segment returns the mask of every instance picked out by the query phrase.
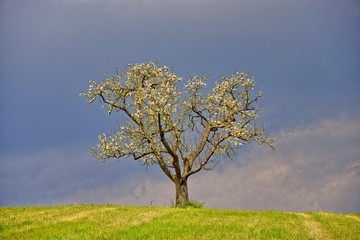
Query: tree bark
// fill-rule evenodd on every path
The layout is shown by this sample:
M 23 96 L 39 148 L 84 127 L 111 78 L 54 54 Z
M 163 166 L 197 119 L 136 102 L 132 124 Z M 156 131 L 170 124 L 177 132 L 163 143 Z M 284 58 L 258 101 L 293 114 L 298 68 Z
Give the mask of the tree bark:
M 187 178 L 182 178 L 180 179 L 175 181 L 176 195 L 176 206 L 185 206 L 189 202 L 189 198 L 187 182 Z

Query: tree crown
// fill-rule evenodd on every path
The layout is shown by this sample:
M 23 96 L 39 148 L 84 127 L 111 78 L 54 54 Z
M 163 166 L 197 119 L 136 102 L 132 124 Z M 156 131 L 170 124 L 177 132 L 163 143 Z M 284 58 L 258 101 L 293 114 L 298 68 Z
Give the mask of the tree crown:
M 81 93 L 91 104 L 97 97 L 101 100 L 108 113 L 118 112 L 122 115 L 123 123 L 116 131 L 112 131 L 108 134 L 103 133 L 99 137 L 99 144 L 92 149 L 95 156 L 100 159 L 105 160 L 111 158 L 132 157 L 136 160 L 140 160 L 147 164 L 158 164 L 166 174 L 172 180 L 177 176 L 187 177 L 203 169 L 211 168 L 216 162 L 220 156 L 231 156 L 236 148 L 240 147 L 249 142 L 253 141 L 273 147 L 273 140 L 265 134 L 264 128 L 258 125 L 259 111 L 255 104 L 261 96 L 261 92 L 254 93 L 254 80 L 242 71 L 237 72 L 229 77 L 222 77 L 211 90 L 206 93 L 206 83 L 208 79 L 206 75 L 191 77 L 181 89 L 177 88 L 181 79 L 166 66 L 159 67 L 154 61 L 130 66 L 122 72 L 116 71 L 115 75 L 105 77 L 103 82 L 90 81 L 88 93 Z

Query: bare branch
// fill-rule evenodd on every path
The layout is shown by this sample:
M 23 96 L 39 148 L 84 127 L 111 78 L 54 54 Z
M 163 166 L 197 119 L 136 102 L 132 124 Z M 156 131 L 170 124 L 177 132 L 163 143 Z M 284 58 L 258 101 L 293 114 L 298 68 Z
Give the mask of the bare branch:
M 126 113 L 126 115 L 130 118 L 138 125 L 140 125 L 140 124 L 136 119 L 129 111 L 126 107 L 122 107 L 113 103 L 114 102 L 111 102 L 105 99 L 105 97 L 100 93 L 99 95 L 103 101 L 103 102 L 108 104 L 114 107 L 119 109 L 120 110 L 121 110 Z
M 224 142 L 228 137 L 229 139 L 230 135 L 227 135 L 223 137 L 218 141 L 214 144 L 212 148 L 203 161 L 200 161 L 199 165 L 195 168 L 188 172 L 186 175 L 188 177 L 194 174 L 195 173 L 199 172 L 209 161 L 211 159 L 222 142 Z
M 169 145 L 165 138 L 165 135 L 162 129 L 161 122 L 161 117 L 159 112 L 158 115 L 158 119 L 159 129 L 160 137 L 161 141 L 168 153 L 172 156 L 173 162 L 173 166 L 175 170 L 177 176 L 181 176 L 181 171 L 179 163 L 179 159 L 175 152 L 173 152 L 173 151 Z

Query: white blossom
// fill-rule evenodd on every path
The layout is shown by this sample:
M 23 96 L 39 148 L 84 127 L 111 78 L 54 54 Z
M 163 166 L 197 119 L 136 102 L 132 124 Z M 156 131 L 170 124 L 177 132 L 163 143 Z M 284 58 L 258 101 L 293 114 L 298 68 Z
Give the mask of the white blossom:
M 254 79 L 240 71 L 228 77 L 222 77 L 212 89 L 207 89 L 206 83 L 208 79 L 207 75 L 191 77 L 183 86 L 182 92 L 178 87 L 182 78 L 171 72 L 169 67 L 165 66 L 160 67 L 155 63 L 150 62 L 133 65 L 129 64 L 127 69 L 112 76 L 105 76 L 103 82 L 89 81 L 89 93 L 80 93 L 91 103 L 98 97 L 109 114 L 117 112 L 125 124 L 107 134 L 100 134 L 98 146 L 92 149 L 96 157 L 103 160 L 110 158 L 130 157 L 148 164 L 159 164 L 168 176 L 175 176 L 177 167 L 176 162 L 178 160 L 183 175 L 188 176 L 205 167 L 214 164 L 222 156 L 229 156 L 237 149 L 249 142 L 253 141 L 273 147 L 273 140 L 265 134 L 264 129 L 258 126 L 259 112 L 256 104 L 262 93 L 254 93 L 255 86 Z

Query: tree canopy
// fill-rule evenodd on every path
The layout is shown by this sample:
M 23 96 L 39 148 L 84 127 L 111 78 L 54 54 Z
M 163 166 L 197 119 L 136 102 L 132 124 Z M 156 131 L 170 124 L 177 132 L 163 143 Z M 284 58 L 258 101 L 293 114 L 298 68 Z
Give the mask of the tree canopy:
M 122 120 L 117 129 L 100 135 L 98 145 L 91 150 L 98 159 L 130 157 L 149 165 L 157 164 L 176 186 L 176 204 L 181 204 L 188 202 L 187 183 L 188 177 L 204 169 L 211 169 L 217 161 L 225 157 L 230 157 L 235 154 L 235 150 L 252 141 L 273 147 L 273 139 L 267 136 L 262 125 L 258 123 L 259 111 L 256 104 L 261 96 L 261 92 L 254 92 L 254 79 L 243 72 L 239 71 L 228 77 L 222 77 L 211 90 L 206 87 L 208 79 L 207 75 L 191 77 L 186 83 L 181 84 L 182 78 L 178 76 L 166 66 L 159 66 L 153 62 L 141 63 L 143 64 L 128 65 L 128 68 L 121 72 L 117 71 L 113 76 L 105 76 L 103 82 L 90 81 L 88 93 L 81 93 L 90 103 L 99 98 L 109 114 L 118 113 Z M 186 187 L 186 193 L 182 189 Z

